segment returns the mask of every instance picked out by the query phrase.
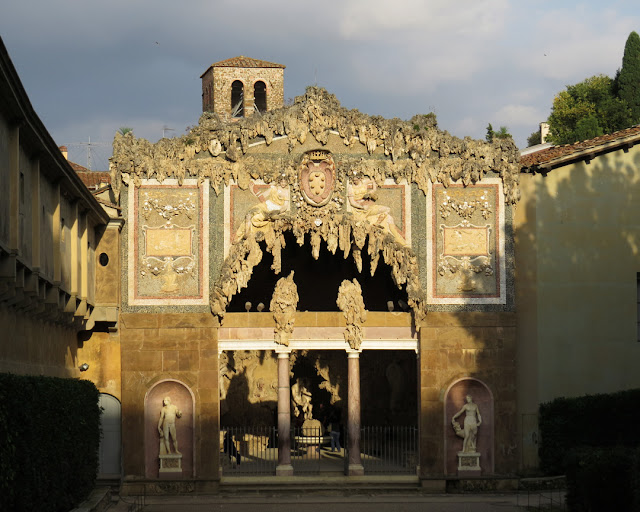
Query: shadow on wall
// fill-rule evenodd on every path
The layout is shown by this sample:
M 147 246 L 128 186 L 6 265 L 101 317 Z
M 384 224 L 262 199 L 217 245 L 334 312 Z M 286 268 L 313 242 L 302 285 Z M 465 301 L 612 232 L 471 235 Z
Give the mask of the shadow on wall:
M 221 383 L 221 426 L 277 426 L 277 359 L 267 352 L 227 351 L 221 358 L 220 369 Z M 361 377 L 362 424 L 367 426 L 402 425 L 417 425 L 417 392 L 416 357 L 413 351 L 384 352 L 376 351 L 365 351 L 362 356 Z M 314 419 L 325 420 L 330 413 L 340 411 L 346 418 L 347 390 L 347 359 L 345 351 L 315 351 L 305 350 L 292 352 L 290 364 L 290 383 L 291 387 L 299 379 L 310 392 Z M 292 426 L 301 426 L 304 419 L 303 414 L 295 415 L 293 402 L 291 408 Z
M 277 409 L 277 360 L 274 354 L 263 351 L 228 351 L 221 354 L 219 363 L 220 393 L 220 421 L 222 427 L 271 426 L 276 425 Z
M 637 360 L 636 303 L 637 299 L 636 274 L 640 269 L 638 253 L 640 228 L 640 173 L 640 151 L 632 149 L 628 154 L 618 150 L 595 158 L 590 163 L 582 162 L 549 171 L 547 175 L 521 175 L 522 200 L 518 206 L 516 241 L 517 280 L 516 299 L 518 326 L 518 394 L 522 446 L 521 463 L 525 468 L 536 465 L 538 404 L 559 396 L 574 396 L 625 389 L 640 386 L 640 378 L 633 362 Z
M 526 210 L 526 221 L 518 233 L 518 243 L 530 249 L 530 253 L 521 256 L 518 267 L 519 282 L 538 285 L 527 290 L 537 294 L 537 312 L 527 312 L 529 324 L 535 322 L 538 345 L 539 402 L 547 401 L 557 396 L 573 396 L 619 390 L 640 385 L 640 377 L 632 362 L 638 351 L 636 324 L 637 285 L 636 276 L 640 268 L 638 250 L 640 243 L 640 152 L 636 150 L 633 155 L 619 150 L 596 158 L 588 164 L 584 162 L 550 171 L 546 177 L 535 176 L 535 196 L 522 205 Z M 527 304 L 527 298 L 520 297 L 520 304 Z

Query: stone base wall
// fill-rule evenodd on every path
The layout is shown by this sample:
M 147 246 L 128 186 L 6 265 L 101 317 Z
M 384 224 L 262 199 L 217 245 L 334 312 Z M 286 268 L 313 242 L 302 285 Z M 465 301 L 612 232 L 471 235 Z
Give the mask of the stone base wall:
M 120 333 L 122 356 L 122 415 L 123 467 L 125 476 L 145 477 L 145 443 L 158 443 L 158 438 L 145 440 L 144 408 L 146 393 L 157 383 L 169 379 L 181 382 L 193 393 L 195 401 L 194 451 L 196 455 L 194 472 L 196 478 L 218 479 L 219 427 L 218 404 L 218 369 L 217 324 L 211 314 L 184 313 L 180 314 L 154 314 L 133 313 L 120 315 Z M 191 478 L 191 474 L 183 478 Z
M 446 391 L 452 384 L 461 379 L 474 379 L 480 381 L 489 388 L 493 397 L 493 447 L 494 474 L 514 474 L 518 470 L 517 448 L 516 379 L 516 334 L 515 313 L 440 313 L 430 312 L 420 330 L 420 386 L 420 476 L 424 478 L 439 476 L 446 472 L 445 463 L 445 438 L 449 444 L 458 442 L 460 450 L 463 440 L 456 437 L 451 425 L 451 418 L 445 417 L 444 402 Z M 489 472 L 483 467 L 482 477 Z

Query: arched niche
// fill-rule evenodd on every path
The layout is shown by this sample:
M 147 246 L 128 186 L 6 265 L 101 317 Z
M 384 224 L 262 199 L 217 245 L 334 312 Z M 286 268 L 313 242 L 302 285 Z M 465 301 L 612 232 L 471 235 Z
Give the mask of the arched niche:
M 457 436 L 452 426 L 452 419 L 455 414 L 460 411 L 466 401 L 466 396 L 471 395 L 479 410 L 483 422 L 478 428 L 476 446 L 480 456 L 481 475 L 494 474 L 494 404 L 493 395 L 488 386 L 479 379 L 467 377 L 454 381 L 448 388 L 445 394 L 444 421 L 445 475 L 458 475 L 458 452 L 462 450 L 463 439 Z M 464 422 L 465 412 L 455 420 L 462 426 Z
M 147 478 L 159 478 L 159 459 L 161 438 L 158 431 L 158 425 L 164 398 L 169 396 L 172 404 L 176 405 L 182 414 L 180 418 L 176 419 L 176 432 L 179 448 L 182 455 L 182 473 L 172 473 L 170 478 L 188 478 L 195 477 L 195 398 L 191 390 L 182 382 L 172 379 L 165 379 L 153 385 L 147 392 L 144 405 L 145 417 L 144 431 L 145 461 L 145 473 Z
M 99 405 L 102 409 L 101 420 L 102 435 L 99 447 L 99 461 L 98 478 L 119 478 L 121 474 L 121 405 L 119 400 L 112 395 L 101 393 L 99 397 Z

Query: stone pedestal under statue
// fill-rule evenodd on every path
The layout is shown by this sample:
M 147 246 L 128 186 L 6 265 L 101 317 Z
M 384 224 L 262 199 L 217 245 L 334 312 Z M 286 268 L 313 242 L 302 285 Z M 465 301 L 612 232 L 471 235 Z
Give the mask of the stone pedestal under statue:
M 461 451 L 457 453 L 458 461 L 458 476 L 480 476 L 481 472 L 480 461 L 480 452 L 463 452 Z
M 171 454 L 160 454 L 159 457 L 160 466 L 159 469 L 159 478 L 174 478 L 182 476 L 182 454 L 177 454 L 173 453 Z

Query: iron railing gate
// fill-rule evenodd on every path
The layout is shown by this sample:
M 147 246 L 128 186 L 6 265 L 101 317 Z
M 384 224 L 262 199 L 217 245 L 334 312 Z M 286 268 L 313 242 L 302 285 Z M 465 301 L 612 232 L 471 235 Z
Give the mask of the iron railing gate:
M 291 430 L 291 462 L 294 470 L 294 474 L 308 473 L 319 473 L 321 470 L 322 447 L 329 443 L 329 435 L 324 435 L 322 428 L 296 427 Z
M 416 427 L 396 426 L 366 426 L 361 428 L 361 437 L 360 442 L 362 463 L 366 474 L 415 474 L 418 461 L 418 431 Z M 278 442 L 277 429 L 273 427 L 225 427 L 220 432 L 221 464 L 224 474 L 271 475 L 275 474 L 278 458 Z M 295 474 L 312 474 L 324 471 L 348 471 L 348 431 L 340 441 L 344 452 L 330 452 L 330 436 L 321 429 L 297 428 L 291 429 L 291 462 Z
M 361 436 L 360 443 L 362 463 L 366 474 L 375 473 L 390 474 L 397 473 L 416 474 L 418 459 L 418 431 L 416 427 L 398 426 L 366 426 L 361 428 Z
M 278 459 L 277 440 L 277 429 L 273 427 L 263 427 L 226 427 L 221 430 L 220 438 L 221 458 L 221 464 L 224 474 L 274 474 Z

